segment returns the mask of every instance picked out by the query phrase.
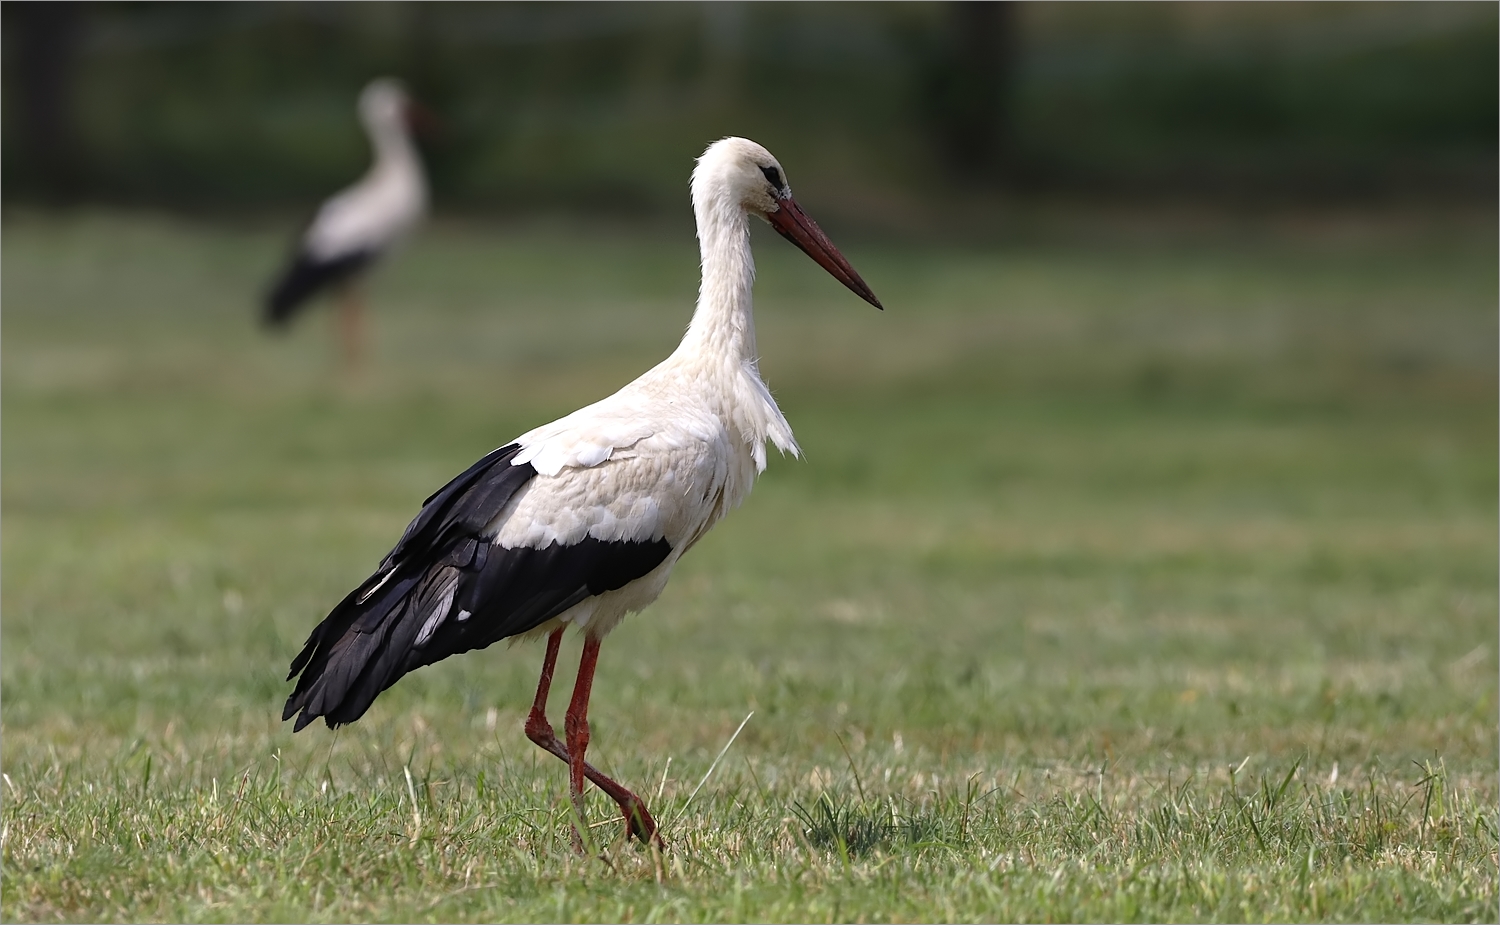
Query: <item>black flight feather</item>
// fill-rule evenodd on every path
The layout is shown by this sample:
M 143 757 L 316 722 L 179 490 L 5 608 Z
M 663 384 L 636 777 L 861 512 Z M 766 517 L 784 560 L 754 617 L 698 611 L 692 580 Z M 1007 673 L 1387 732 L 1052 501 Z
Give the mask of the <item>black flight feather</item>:
M 508 502 L 536 473 L 530 464 L 510 465 L 520 446 L 512 444 L 493 451 L 431 496 L 375 573 L 345 598 L 311 634 L 287 677 L 299 679 L 285 706 L 283 720 L 297 714 L 296 731 L 321 715 L 330 727 L 359 719 L 379 693 L 416 668 L 529 631 L 589 597 L 617 589 L 655 569 L 672 551 L 666 540 L 604 541 L 588 537 L 574 544 L 508 548 L 494 547 L 489 527 Z
M 377 254 L 374 250 L 365 249 L 330 259 L 319 259 L 299 251 L 267 295 L 263 320 L 269 325 L 281 325 L 289 321 L 299 308 L 314 296 L 347 280 L 372 263 Z

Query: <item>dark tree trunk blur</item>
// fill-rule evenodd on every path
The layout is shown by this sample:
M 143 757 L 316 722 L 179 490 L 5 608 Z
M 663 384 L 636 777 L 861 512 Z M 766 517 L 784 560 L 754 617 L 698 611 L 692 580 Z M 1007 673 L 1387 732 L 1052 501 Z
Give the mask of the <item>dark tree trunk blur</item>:
M 983 2 L 945 2 L 942 30 L 930 70 L 926 96 L 927 114 L 942 160 L 956 180 L 1002 185 L 1006 182 L 1013 148 L 1012 116 L 1015 63 L 1018 46 L 1016 4 L 1010 0 Z
M 84 4 L 80 2 L 8 2 L 6 24 L 14 30 L 9 43 L 13 60 L 12 78 L 16 81 L 20 121 L 17 127 L 22 153 L 41 193 L 53 199 L 68 198 L 76 192 L 82 166 L 72 120 L 72 94 Z

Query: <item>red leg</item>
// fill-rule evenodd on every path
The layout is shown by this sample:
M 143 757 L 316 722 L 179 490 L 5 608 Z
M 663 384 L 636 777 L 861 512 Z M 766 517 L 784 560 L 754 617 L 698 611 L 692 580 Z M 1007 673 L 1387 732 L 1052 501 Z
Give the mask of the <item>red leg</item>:
M 566 752 L 560 753 L 554 746 L 560 747 L 545 712 L 556 661 L 559 651 L 564 628 L 559 628 L 548 636 L 546 653 L 534 702 L 526 723 L 525 730 L 528 737 L 535 743 L 566 761 Z
M 525 727 L 528 739 L 570 765 L 570 779 L 573 762 L 568 749 L 557 739 L 545 713 L 548 696 L 563 632 L 561 628 L 548 635 L 547 649 L 535 699 Z M 662 844 L 656 825 L 643 800 L 586 762 L 582 762 L 583 776 L 602 790 L 619 805 L 631 835 L 646 843 Z M 584 689 L 585 711 L 599 644 L 593 641 L 593 658 L 588 664 L 588 682 Z M 586 642 L 584 659 L 588 659 L 589 646 Z M 580 664 L 580 684 L 585 666 Z M 575 703 L 579 694 L 575 688 Z M 573 711 L 569 710 L 569 723 Z M 581 797 L 581 784 L 577 791 Z
M 565 730 L 570 761 L 570 791 L 577 813 L 577 825 L 586 824 L 584 793 L 584 758 L 590 739 L 587 711 L 600 645 L 598 638 L 586 635 L 572 698 L 565 717 Z M 583 841 L 580 833 L 575 828 L 575 848 L 582 850 Z
M 351 282 L 345 286 L 340 298 L 339 315 L 340 336 L 344 363 L 349 370 L 357 372 L 361 365 L 364 335 L 363 310 L 363 301 L 357 284 Z

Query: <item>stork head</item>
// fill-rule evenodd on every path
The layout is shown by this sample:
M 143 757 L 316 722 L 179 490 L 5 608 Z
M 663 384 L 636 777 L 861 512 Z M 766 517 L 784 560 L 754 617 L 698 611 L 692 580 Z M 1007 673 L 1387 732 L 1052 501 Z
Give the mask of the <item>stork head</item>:
M 394 78 L 383 77 L 372 80 L 359 95 L 358 108 L 362 122 L 373 131 L 382 128 L 406 126 L 426 135 L 435 128 L 435 121 L 429 112 L 412 98 L 402 83 Z
M 711 144 L 699 158 L 692 179 L 692 193 L 695 209 L 700 217 L 723 208 L 736 208 L 765 220 L 783 237 L 790 241 L 852 291 L 877 308 L 883 308 L 879 300 L 834 245 L 794 199 L 784 169 L 770 152 L 755 142 L 740 137 L 728 137 Z

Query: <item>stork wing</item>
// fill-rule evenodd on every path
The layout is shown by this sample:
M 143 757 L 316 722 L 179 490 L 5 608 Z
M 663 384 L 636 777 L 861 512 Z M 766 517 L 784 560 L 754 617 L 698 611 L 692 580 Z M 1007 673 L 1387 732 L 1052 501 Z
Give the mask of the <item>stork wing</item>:
M 266 295 L 264 306 L 264 321 L 270 325 L 284 324 L 314 295 L 343 283 L 370 264 L 378 255 L 373 251 L 355 251 L 334 259 L 318 259 L 300 250 L 295 254 Z
M 617 589 L 646 574 L 667 558 L 672 548 L 654 523 L 640 524 L 647 534 L 639 538 L 574 535 L 532 545 L 497 545 L 503 511 L 514 513 L 521 496 L 531 496 L 537 471 L 529 464 L 516 464 L 519 443 L 493 451 L 430 497 L 376 573 L 348 595 L 311 634 L 292 666 L 289 678 L 300 674 L 297 686 L 285 705 L 284 720 L 298 713 L 296 730 L 322 715 L 331 727 L 360 718 L 378 694 L 412 669 L 531 630 L 589 597 Z M 556 501 L 556 484 L 539 494 Z
M 517 440 L 524 447 L 517 457 L 517 463 L 529 463 L 540 473 L 551 477 L 566 469 L 591 468 L 611 459 L 620 451 L 629 449 L 655 432 L 632 407 L 603 409 L 600 402 L 527 433 Z

